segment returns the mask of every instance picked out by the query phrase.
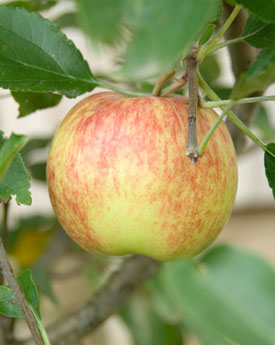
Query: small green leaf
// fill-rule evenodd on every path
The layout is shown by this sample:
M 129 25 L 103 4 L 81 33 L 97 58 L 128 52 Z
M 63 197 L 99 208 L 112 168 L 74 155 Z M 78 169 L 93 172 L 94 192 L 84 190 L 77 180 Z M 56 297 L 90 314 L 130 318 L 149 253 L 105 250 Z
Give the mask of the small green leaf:
M 27 137 L 23 135 L 17 135 L 12 133 L 10 137 L 4 141 L 1 147 L 0 152 L 0 181 L 2 180 L 5 174 L 9 168 L 12 162 L 16 155 L 23 147 L 26 143 L 27 139 Z M 0 136 L 2 137 L 3 136 L 3 132 L 0 131 Z
M 259 0 L 236 0 L 236 3 L 241 4 L 246 8 L 252 13 L 261 19 L 266 22 L 275 22 L 275 4 L 274 0 L 263 0 L 265 1 Z
M 179 313 L 184 323 L 194 330 L 205 342 L 211 340 L 210 344 L 226 344 L 251 345 L 273 345 L 275 337 L 274 321 L 275 317 L 275 301 L 274 297 L 275 285 L 275 271 L 265 261 L 253 254 L 234 249 L 226 246 L 220 246 L 211 249 L 196 263 L 190 259 L 166 264 L 161 276 L 164 288 L 175 308 Z
M 38 14 L 33 12 L 29 12 L 22 8 L 15 8 L 8 6 L 0 6 L 0 13 L 0 86 L 6 89 L 10 89 L 14 91 L 31 92 L 57 92 L 68 97 L 75 97 L 93 89 L 97 84 L 89 69 L 88 65 L 71 41 L 60 31 L 58 27 Z
M 274 200 L 275 198 L 275 158 L 270 155 L 269 153 L 265 152 L 264 161 L 266 177 L 267 177 L 269 185 L 273 192 Z M 267 147 L 271 152 L 275 154 L 275 143 L 271 143 L 267 145 Z
M 181 327 L 177 324 L 168 323 L 167 320 L 162 319 L 159 314 L 155 312 L 146 296 L 140 295 L 133 297 L 121 311 L 121 316 L 129 328 L 132 336 L 134 345 L 182 345 Z
M 18 282 L 23 292 L 28 303 L 32 305 L 38 316 L 40 317 L 40 310 L 39 312 L 40 305 L 40 301 L 39 296 L 36 285 L 35 284 L 32 277 L 32 271 L 29 269 L 25 269 L 18 277 Z
M 22 318 L 24 317 L 14 295 L 14 294 L 10 287 L 4 286 L 0 286 L 0 314 L 4 315 L 8 317 L 17 318 Z M 38 315 L 40 315 L 39 310 L 39 296 L 35 284 L 32 279 L 31 270 L 27 269 L 22 272 L 18 278 L 18 282 L 24 294 L 27 301 L 34 309 Z
M 248 70 L 240 75 L 234 87 L 232 94 L 232 99 L 237 99 L 248 96 L 250 94 L 256 91 L 263 90 L 275 81 L 275 47 L 273 47 L 263 51 L 250 66 Z
M 47 108 L 56 106 L 60 101 L 62 97 L 63 96 L 55 94 L 49 93 L 42 93 L 22 92 L 12 91 L 11 93 L 16 102 L 19 103 L 19 117 L 22 117 L 30 114 L 40 109 L 45 109 Z
M 260 20 L 255 16 L 250 16 L 247 21 L 242 36 L 245 36 L 250 35 L 244 40 L 248 43 L 258 48 L 267 48 L 272 46 L 275 42 L 275 24 L 268 24 Z
M 33 178 L 39 181 L 44 182 L 46 181 L 46 162 L 41 162 L 33 164 L 28 167 L 30 170 L 31 174 Z
M 9 6 L 16 7 L 21 7 L 29 11 L 41 11 L 46 10 L 56 5 L 58 1 L 54 0 L 22 0 L 20 1 L 12 1 L 8 3 L 6 3 L 4 4 Z
M 0 286 L 0 314 L 1 314 L 8 317 L 17 318 L 22 318 L 24 317 L 19 306 L 16 301 L 15 297 L 12 290 L 9 287 L 5 286 Z
M 77 27 L 79 26 L 77 20 L 77 14 L 74 12 L 67 12 L 69 13 L 65 13 L 55 19 L 54 22 L 57 25 L 61 28 L 72 27 Z
M 19 153 L 16 153 L 13 158 L 4 174 L 0 183 L 0 198 L 6 201 L 10 199 L 12 195 L 16 195 L 16 200 L 18 204 L 31 205 L 31 198 L 29 190 L 30 186 L 30 177 L 24 165 L 22 158 Z M 2 153 L 3 157 L 6 155 L 5 146 L 7 145 L 9 149 L 9 144 L 4 143 L 9 139 L 4 139 L 2 136 L 4 132 L 0 132 L 0 156 L 1 156 L 2 148 L 4 148 L 4 153 Z
M 214 31 L 216 25 L 211 23 L 207 25 L 204 30 L 201 36 L 199 43 L 200 46 L 206 43 L 207 42 L 208 42 L 212 35 Z
M 121 71 L 126 77 L 134 79 L 140 79 L 156 75 L 170 69 L 181 56 L 186 54 L 191 45 L 195 42 L 205 25 L 213 19 L 213 14 L 218 11 L 220 4 L 220 0 L 196 0 L 190 1 L 174 0 L 170 1 L 164 0 L 146 0 L 140 15 L 137 20 L 133 38 L 129 45 L 125 55 L 125 63 Z

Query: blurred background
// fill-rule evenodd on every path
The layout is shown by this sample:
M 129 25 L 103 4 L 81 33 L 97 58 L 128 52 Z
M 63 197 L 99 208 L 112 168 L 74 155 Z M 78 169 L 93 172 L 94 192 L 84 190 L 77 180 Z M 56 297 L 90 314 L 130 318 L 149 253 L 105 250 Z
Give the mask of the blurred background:
M 232 215 L 226 227 L 216 242 L 229 243 L 237 247 L 251 250 L 261 255 L 273 265 L 275 264 L 275 223 L 274 200 L 266 179 L 263 165 L 264 153 L 249 141 L 244 153 L 239 156 L 239 185 L 236 202 Z M 59 304 L 54 303 L 47 297 L 42 297 L 42 315 L 46 324 L 64 313 L 76 307 L 86 300 L 98 285 L 98 274 L 92 265 L 97 259 L 84 253 L 75 247 L 73 253 L 65 251 L 63 255 L 56 260 L 52 272 L 52 291 Z M 19 134 L 25 134 L 31 139 L 40 137 L 47 139 L 52 136 L 56 128 L 66 114 L 83 96 L 73 99 L 63 97 L 61 101 L 56 107 L 37 111 L 29 116 L 18 118 L 18 105 L 6 90 L 0 90 L 0 96 L 1 106 L 0 127 L 8 137 L 11 132 Z M 81 52 L 95 75 L 103 74 L 112 76 L 115 67 L 115 55 L 113 50 L 105 47 L 94 47 L 82 31 L 75 27 L 66 26 L 63 30 Z M 32 205 L 18 207 L 14 201 L 11 203 L 9 223 L 10 228 L 16 228 L 20 218 L 30 216 L 39 215 L 48 218 L 54 217 L 49 199 L 46 184 L 34 178 L 31 183 Z M 128 330 L 123 322 L 118 316 L 114 316 L 97 329 L 95 333 L 80 344 L 84 345 L 93 344 L 103 345 L 132 344 L 132 339 Z M 215 56 L 215 63 L 209 69 L 216 77 L 217 84 L 230 87 L 234 82 L 231 70 L 229 57 L 226 49 L 222 49 Z M 75 9 L 75 4 L 70 1 L 61 1 L 55 7 L 43 12 L 43 16 L 52 19 Z M 47 146 L 32 151 L 28 158 L 29 165 L 38 165 L 46 160 L 48 148 Z M 30 226 L 29 238 L 25 238 L 25 245 L 30 242 L 30 251 L 34 250 L 32 244 L 37 243 L 37 249 L 41 244 L 41 249 L 48 244 L 48 235 L 38 237 L 31 230 L 37 226 Z M 26 250 L 22 254 L 19 248 L 14 248 L 14 266 L 18 265 L 17 260 L 21 261 L 22 266 L 32 263 L 36 254 L 26 257 Z M 269 117 L 275 129 L 275 102 L 270 102 L 265 105 L 266 112 L 273 115 Z M 185 342 L 186 345 L 200 344 L 195 336 L 188 335 Z M 100 259 L 99 267 L 105 272 L 106 267 L 110 268 L 106 263 L 109 259 Z M 19 322 L 18 326 L 23 336 L 28 334 L 23 322 Z M 266 90 L 266 95 L 275 95 L 275 85 Z M 260 134 L 259 126 L 254 125 L 253 130 Z M 119 258 L 114 260 L 111 267 L 119 262 Z M 217 64 L 220 60 L 223 64 L 223 70 Z M 101 92 L 98 88 L 93 92 Z M 273 132 L 273 142 L 275 137 Z

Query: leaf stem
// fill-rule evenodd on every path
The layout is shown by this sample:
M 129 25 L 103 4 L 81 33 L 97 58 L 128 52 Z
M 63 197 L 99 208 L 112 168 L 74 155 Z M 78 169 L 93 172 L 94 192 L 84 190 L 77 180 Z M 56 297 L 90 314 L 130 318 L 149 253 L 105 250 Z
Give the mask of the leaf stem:
M 100 87 L 114 91 L 118 93 L 123 94 L 126 96 L 133 97 L 150 97 L 151 95 L 151 94 L 134 91 L 126 90 L 110 83 L 106 81 L 102 80 L 98 80 L 98 87 Z
M 208 54 L 211 53 L 212 53 L 224 47 L 226 47 L 240 42 L 254 35 L 258 32 L 262 30 L 262 28 L 259 29 L 246 35 L 237 37 L 233 39 L 225 41 L 215 45 L 209 52 L 208 50 Z
M 170 79 L 175 73 L 175 70 L 172 70 L 159 77 L 154 87 L 152 92 L 152 96 L 160 96 L 161 90 L 166 81 Z
M 32 312 L 35 319 L 41 335 L 43 339 L 44 343 L 44 345 L 51 345 L 49 338 L 45 329 L 41 321 L 33 307 L 29 303 L 29 306 Z
M 44 345 L 44 343 L 41 335 L 33 315 L 23 293 L 17 281 L 12 268 L 8 259 L 3 243 L 2 238 L 0 238 L 0 263 L 4 277 L 12 290 L 17 301 L 28 325 L 34 340 L 37 345 Z
M 193 53 L 188 56 L 187 61 L 187 70 L 188 82 L 189 94 L 188 117 L 188 126 L 187 145 L 186 154 L 189 159 L 191 163 L 196 163 L 198 160 L 199 153 L 198 155 L 197 129 L 196 126 L 197 115 L 198 97 L 198 91 L 197 68 L 197 57 L 195 53 Z
M 230 110 L 227 113 L 228 118 L 241 130 L 253 141 L 265 151 L 275 158 L 275 154 L 270 151 L 262 140 L 261 140 L 254 134 L 253 134 L 245 124 Z M 210 87 L 203 78 L 201 74 L 198 71 L 198 81 L 200 86 L 204 91 L 209 98 L 214 101 L 221 101 L 221 100 L 218 96 Z M 221 107 L 224 111 L 224 106 L 220 106 Z
M 209 54 L 209 52 L 213 50 L 213 49 L 216 45 L 222 38 L 224 34 L 230 26 L 235 19 L 242 7 L 242 5 L 236 5 L 234 8 L 234 9 L 220 30 L 217 34 L 209 43 L 202 47 L 198 54 L 198 61 L 201 63 L 205 57 L 205 56 Z
M 199 148 L 199 156 L 201 157 L 204 153 L 207 145 L 211 137 L 217 128 L 223 120 L 227 114 L 228 111 L 233 107 L 234 103 L 234 102 L 231 101 L 231 103 L 227 104 L 224 109 L 222 113 L 218 118 L 216 121 L 205 136 L 202 141 Z
M 241 104 L 252 103 L 268 101 L 275 101 L 275 95 L 269 95 L 271 96 L 266 96 L 242 98 L 237 100 L 234 100 L 234 105 L 237 104 Z M 232 103 L 232 100 L 220 100 L 218 101 L 200 101 L 200 106 L 203 108 L 213 108 L 218 107 L 225 106 Z

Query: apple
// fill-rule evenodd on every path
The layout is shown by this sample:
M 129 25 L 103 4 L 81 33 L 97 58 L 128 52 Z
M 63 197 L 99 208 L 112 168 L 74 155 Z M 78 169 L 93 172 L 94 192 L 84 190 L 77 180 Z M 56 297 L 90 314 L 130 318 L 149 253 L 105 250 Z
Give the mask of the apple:
M 89 251 L 114 255 L 133 253 L 141 254 L 162 261 L 194 256 L 210 245 L 225 225 L 230 215 L 234 202 L 237 186 L 237 169 L 236 156 L 230 135 L 224 123 L 219 126 L 211 138 L 204 154 L 196 164 L 191 164 L 186 155 L 188 104 L 188 99 L 182 96 L 129 98 L 113 92 L 102 92 L 90 96 L 80 101 L 66 116 L 57 130 L 51 145 L 47 167 L 47 176 L 50 199 L 54 210 L 61 224 L 69 235 L 82 247 Z M 218 116 L 212 109 L 199 109 L 197 116 L 198 141 L 201 141 Z

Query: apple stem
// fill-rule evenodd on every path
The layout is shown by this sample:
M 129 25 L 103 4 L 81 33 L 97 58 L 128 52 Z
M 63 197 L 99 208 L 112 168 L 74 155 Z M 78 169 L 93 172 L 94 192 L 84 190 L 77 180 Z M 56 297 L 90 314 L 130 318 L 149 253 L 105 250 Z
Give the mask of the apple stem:
M 197 58 L 194 52 L 188 56 L 187 61 L 187 69 L 188 83 L 189 95 L 188 118 L 188 128 L 187 145 L 186 154 L 189 159 L 191 163 L 196 163 L 198 160 L 199 152 L 198 148 L 197 135 L 196 121 L 197 117 L 198 95 L 198 90 L 197 67 Z
M 252 132 L 249 129 L 232 111 L 233 110 L 229 110 L 227 113 L 228 118 L 241 130 L 255 143 L 265 151 L 275 158 L 275 154 L 270 151 L 264 142 L 260 139 Z M 209 98 L 214 101 L 222 101 L 219 97 L 206 82 L 198 70 L 198 81 L 200 86 L 204 91 Z M 220 106 L 221 109 L 224 110 L 224 106 Z M 233 101 L 235 105 L 235 103 L 237 101 Z
M 175 73 L 175 70 L 172 70 L 159 77 L 154 87 L 152 92 L 152 96 L 160 96 L 161 92 L 161 90 L 166 81 L 170 79 Z
M 253 103 L 267 101 L 275 101 L 275 95 L 271 95 L 269 96 L 251 97 L 234 100 L 234 104 L 240 104 Z M 200 106 L 203 108 L 213 108 L 218 107 L 225 106 L 233 102 L 231 101 L 233 100 L 221 100 L 219 101 L 210 101 L 204 102 L 206 101 L 200 101 Z

